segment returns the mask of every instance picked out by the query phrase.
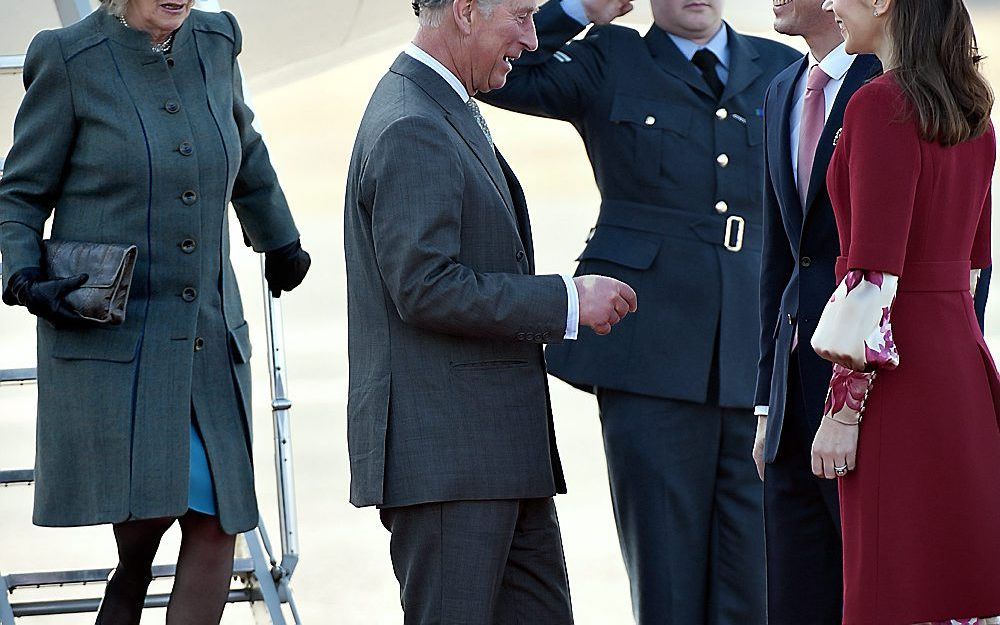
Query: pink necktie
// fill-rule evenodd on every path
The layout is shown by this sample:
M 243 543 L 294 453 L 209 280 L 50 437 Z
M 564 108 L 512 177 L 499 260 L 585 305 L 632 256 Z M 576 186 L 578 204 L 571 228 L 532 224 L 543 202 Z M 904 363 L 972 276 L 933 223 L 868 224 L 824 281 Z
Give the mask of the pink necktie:
M 808 78 L 802 114 L 798 151 L 798 175 L 797 186 L 804 211 L 805 210 L 811 176 L 819 141 L 824 129 L 826 118 L 826 103 L 824 90 L 831 79 L 817 64 L 810 68 Z

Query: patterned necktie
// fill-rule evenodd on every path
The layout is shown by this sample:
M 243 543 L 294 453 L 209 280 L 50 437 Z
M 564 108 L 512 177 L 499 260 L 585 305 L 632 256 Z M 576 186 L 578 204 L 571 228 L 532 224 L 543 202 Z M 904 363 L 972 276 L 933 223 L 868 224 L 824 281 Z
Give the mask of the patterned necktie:
M 700 70 L 702 75 L 718 101 L 724 92 L 724 85 L 719 76 L 716 67 L 719 62 L 718 57 L 710 50 L 704 48 L 697 51 L 692 58 L 692 63 Z
M 803 209 L 805 210 L 815 157 L 826 122 L 826 107 L 825 88 L 832 78 L 823 71 L 818 65 L 814 65 L 809 71 L 800 127 L 798 151 L 797 186 Z
M 485 119 L 481 113 L 480 109 L 477 103 L 474 99 L 470 99 L 467 104 L 481 130 L 483 131 L 492 149 L 494 145 L 492 136 Z

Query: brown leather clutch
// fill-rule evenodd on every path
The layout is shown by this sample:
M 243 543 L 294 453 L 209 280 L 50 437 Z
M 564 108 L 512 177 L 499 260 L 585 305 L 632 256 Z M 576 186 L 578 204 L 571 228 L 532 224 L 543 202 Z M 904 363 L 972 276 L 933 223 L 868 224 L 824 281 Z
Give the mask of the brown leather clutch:
M 89 279 L 79 288 L 68 293 L 65 297 L 66 303 L 83 318 L 96 323 L 115 326 L 123 323 L 137 255 L 136 245 L 91 243 L 87 242 L 47 240 L 45 246 L 48 277 L 55 279 L 87 274 Z

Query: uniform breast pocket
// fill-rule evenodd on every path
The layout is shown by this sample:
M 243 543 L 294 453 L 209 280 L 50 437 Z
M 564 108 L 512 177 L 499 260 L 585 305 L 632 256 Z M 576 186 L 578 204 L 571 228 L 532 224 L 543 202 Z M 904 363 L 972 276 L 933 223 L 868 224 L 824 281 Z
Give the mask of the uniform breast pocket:
M 691 120 L 691 111 L 658 100 L 622 94 L 616 94 L 609 119 L 622 129 L 623 144 L 633 146 L 624 156 L 627 160 L 623 165 L 637 178 L 637 182 L 652 186 L 679 186 L 689 180 L 682 166 L 684 151 L 687 143 Z

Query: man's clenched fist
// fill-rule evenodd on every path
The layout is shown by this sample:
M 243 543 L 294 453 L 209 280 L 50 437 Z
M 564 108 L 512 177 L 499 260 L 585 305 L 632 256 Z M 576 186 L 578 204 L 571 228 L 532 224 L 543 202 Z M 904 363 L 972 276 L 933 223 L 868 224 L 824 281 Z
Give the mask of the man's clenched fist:
M 582 5 L 587 19 L 594 24 L 599 25 L 605 25 L 610 23 L 617 18 L 625 15 L 633 10 L 633 0 L 582 0 Z
M 599 336 L 611 333 L 611 328 L 628 314 L 637 310 L 637 297 L 631 286 L 613 278 L 595 275 L 585 275 L 573 278 L 579 297 L 579 322 L 581 326 L 590 326 Z

